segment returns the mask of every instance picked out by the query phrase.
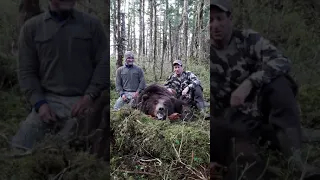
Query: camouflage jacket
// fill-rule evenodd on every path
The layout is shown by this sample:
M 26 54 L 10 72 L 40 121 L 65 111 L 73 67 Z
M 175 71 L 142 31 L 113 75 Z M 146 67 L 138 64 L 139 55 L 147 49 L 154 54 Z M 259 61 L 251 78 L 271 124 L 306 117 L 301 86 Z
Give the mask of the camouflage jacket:
M 163 85 L 167 88 L 170 88 L 175 90 L 177 93 L 177 97 L 180 97 L 183 91 L 188 85 L 190 90 L 191 90 L 197 86 L 201 86 L 201 82 L 200 81 L 197 77 L 196 75 L 189 71 L 183 71 L 180 77 L 179 77 L 174 73 L 170 75 L 167 79 L 165 84 Z
M 252 30 L 248 29 L 246 30 L 234 30 L 232 38 L 227 49 L 221 50 L 216 49 L 213 44 L 211 44 L 210 51 L 211 67 L 210 65 L 211 81 L 211 86 L 210 88 L 214 114 L 221 112 L 230 106 L 230 98 L 231 94 L 243 81 L 247 79 L 251 81 L 253 85 L 254 92 L 253 98 L 243 106 L 239 108 L 242 112 L 255 116 L 260 116 L 261 114 L 258 107 L 258 99 L 257 94 L 263 85 L 268 83 L 277 76 L 289 73 L 291 61 L 278 51 L 276 47 L 271 44 L 268 40 L 263 38 L 260 34 Z

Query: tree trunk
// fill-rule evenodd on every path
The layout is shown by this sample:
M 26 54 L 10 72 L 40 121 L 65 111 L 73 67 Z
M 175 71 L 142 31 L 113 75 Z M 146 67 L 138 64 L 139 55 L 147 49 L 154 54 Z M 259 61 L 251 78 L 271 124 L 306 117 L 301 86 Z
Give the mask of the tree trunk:
M 163 24 L 163 42 L 162 53 L 161 64 L 160 75 L 160 79 L 162 79 L 163 73 L 164 58 L 166 53 L 167 43 L 167 18 L 168 12 L 167 14 L 168 6 L 168 0 L 164 0 L 166 1 L 165 8 L 165 12 Z
M 136 15 L 136 5 L 134 2 L 133 7 L 133 14 L 132 27 L 132 31 L 131 29 L 132 33 L 132 44 L 131 48 L 132 48 L 134 53 L 136 54 L 137 52 L 136 41 L 135 26 L 136 20 L 135 22 L 136 17 L 135 19 Z
M 142 44 L 143 42 L 142 46 L 143 52 L 142 50 L 144 57 L 146 54 L 146 45 L 145 47 L 146 42 L 145 33 L 144 20 L 145 8 L 144 10 L 145 0 L 142 0 L 142 34 L 143 32 L 142 37 Z
M 196 14 L 194 14 L 192 26 L 193 26 L 192 29 L 192 36 L 190 45 L 189 49 L 189 53 L 190 51 L 189 57 L 193 59 L 194 57 L 194 45 L 196 37 L 196 16 L 197 18 Z
M 169 21 L 169 35 L 170 49 L 170 59 L 171 71 L 173 71 L 173 65 L 172 67 L 173 61 L 173 52 L 174 48 L 172 34 L 172 27 L 170 19 Z
M 15 56 L 17 56 L 18 50 L 17 41 L 20 31 L 21 28 L 25 22 L 34 16 L 41 14 L 43 12 L 40 7 L 39 2 L 39 0 L 20 0 L 19 6 L 18 9 L 18 16 L 16 30 L 17 34 L 14 38 L 11 44 L 11 53 Z
M 198 43 L 197 58 L 200 59 L 201 59 L 201 57 L 202 49 L 204 45 L 202 39 L 203 41 L 203 36 L 204 36 L 202 32 L 203 26 L 203 14 L 204 0 L 202 0 L 200 3 L 199 11 L 198 16 L 198 24 L 197 28 L 198 28 L 197 32 L 199 33 L 198 36 Z
M 188 57 L 188 51 L 187 53 L 188 45 L 188 10 L 187 12 L 188 4 L 188 0 L 184 0 L 183 22 L 183 38 L 184 42 L 183 49 L 184 47 L 183 54 L 183 55 L 185 67 L 186 68 Z
M 153 44 L 153 0 L 149 0 L 150 20 L 150 31 L 149 48 L 150 46 L 149 50 L 150 54 L 149 55 L 149 64 L 150 64 L 153 57 L 153 46 L 152 48 Z
M 157 52 L 156 54 L 157 50 L 157 15 L 156 0 L 152 0 L 153 4 L 154 12 L 154 38 L 153 42 L 154 40 L 153 55 L 153 62 L 154 60 L 153 68 L 154 78 L 155 82 L 159 81 L 157 80 L 156 65 L 157 60 L 156 56 L 157 58 Z
M 117 43 L 118 45 L 117 35 L 118 31 L 117 30 L 117 9 L 116 0 L 114 0 L 113 3 L 113 19 L 112 17 L 113 21 L 112 19 L 113 25 L 113 35 L 114 35 L 113 39 L 114 37 L 113 42 L 114 42 L 113 51 L 114 55 L 118 54 L 117 53 L 117 45 L 118 47 Z
M 117 0 L 118 4 L 117 9 L 117 18 L 118 22 L 117 25 L 118 23 L 117 31 L 118 35 L 117 38 L 117 42 L 118 52 L 117 50 L 118 56 L 117 62 L 116 64 L 117 68 L 121 67 L 123 65 L 122 61 L 123 57 L 122 40 L 121 33 L 121 14 L 120 12 L 121 0 Z
M 131 35 L 131 24 L 132 16 L 128 16 L 127 18 L 128 18 L 127 24 L 125 24 L 125 26 L 127 30 L 128 31 L 124 31 L 122 32 L 127 35 L 124 38 L 125 43 L 126 41 L 125 49 L 127 50 L 131 50 L 129 51 L 133 50 L 131 48 L 131 43 L 132 45 L 131 40 L 132 40 Z M 130 14 L 128 13 L 130 12 L 132 8 L 131 7 L 132 4 L 129 1 L 128 6 L 129 7 L 125 10 L 124 17 L 125 19 L 126 14 Z M 124 0 L 124 4 L 126 3 L 125 0 Z
M 140 58 L 143 53 L 143 32 L 142 34 L 143 30 L 143 25 L 142 12 L 143 14 L 142 10 L 143 6 L 142 8 L 143 1 L 142 3 L 143 0 L 140 0 L 139 12 L 139 21 L 140 19 L 139 26 L 139 31 L 140 29 L 139 36 L 139 56 Z

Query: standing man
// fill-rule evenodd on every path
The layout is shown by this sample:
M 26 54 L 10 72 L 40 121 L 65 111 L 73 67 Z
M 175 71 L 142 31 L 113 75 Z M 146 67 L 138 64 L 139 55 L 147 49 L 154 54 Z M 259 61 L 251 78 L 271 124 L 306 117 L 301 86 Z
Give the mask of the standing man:
M 195 103 L 197 108 L 199 109 L 201 113 L 205 115 L 207 120 L 209 117 L 209 115 L 205 113 L 205 104 L 203 96 L 203 89 L 200 81 L 195 74 L 189 71 L 184 71 L 182 61 L 180 60 L 175 60 L 173 63 L 174 69 L 174 73 L 170 75 L 167 79 L 165 84 L 164 85 L 168 90 L 170 92 L 176 95 L 177 98 L 181 98 L 179 97 L 188 95 L 191 99 L 191 101 Z
M 232 19 L 231 0 L 211 0 L 210 13 L 210 29 L 211 47 L 210 54 L 211 68 L 210 72 L 211 76 L 211 114 L 214 116 L 211 123 L 211 161 L 220 164 L 228 166 L 236 161 L 226 162 L 225 161 L 232 149 L 227 145 L 231 143 L 231 136 L 227 129 L 232 128 L 243 133 L 243 137 L 250 137 L 253 141 L 261 137 L 265 140 L 269 140 L 288 157 L 293 156 L 298 167 L 302 168 L 302 160 L 298 153 L 301 148 L 301 130 L 299 109 L 295 97 L 297 93 L 297 85 L 289 75 L 291 64 L 290 60 L 286 57 L 274 46 L 269 41 L 253 30 L 238 30 L 233 28 Z M 243 155 L 237 161 L 245 163 L 252 160 L 257 161 L 256 164 L 247 171 L 249 179 L 257 179 L 262 172 L 264 167 L 259 165 L 261 161 L 257 157 L 257 152 L 251 145 L 248 139 L 247 145 L 242 144 L 234 149 L 239 149 L 244 148 Z M 271 129 L 267 131 L 263 131 L 264 124 Z M 234 109 L 233 113 L 227 114 L 229 109 Z M 236 146 L 237 142 L 238 135 L 236 136 Z M 234 154 L 235 158 L 239 154 Z M 233 117 L 228 119 L 224 117 Z
M 19 83 L 22 90 L 26 95 L 28 99 L 33 106 L 32 111 L 21 124 L 18 131 L 12 140 L 13 147 L 32 148 L 35 143 L 43 139 L 47 131 L 57 124 L 62 124 L 62 129 L 59 133 L 66 138 L 76 117 L 84 112 L 101 93 L 104 90 L 108 88 L 108 80 L 109 62 L 107 52 L 107 39 L 102 26 L 98 19 L 82 12 L 77 11 L 74 7 L 76 0 L 49 0 L 49 5 L 47 11 L 30 19 L 22 26 L 19 39 L 18 70 Z
M 121 67 L 118 68 L 116 72 L 116 90 L 119 94 L 120 96 L 117 100 L 114 106 L 114 110 L 118 110 L 126 103 L 131 103 L 133 99 L 137 97 L 142 90 L 145 89 L 146 85 L 143 71 L 139 66 L 135 65 L 134 64 L 134 55 L 131 51 L 127 51 L 124 56 L 125 61 L 125 65 Z

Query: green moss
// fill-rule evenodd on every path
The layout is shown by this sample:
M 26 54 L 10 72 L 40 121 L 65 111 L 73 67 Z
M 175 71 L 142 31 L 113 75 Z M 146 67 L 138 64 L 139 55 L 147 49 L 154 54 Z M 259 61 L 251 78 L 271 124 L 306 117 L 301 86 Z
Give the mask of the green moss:
M 147 156 L 151 154 L 155 157 L 165 161 L 169 163 L 180 158 L 183 162 L 188 163 L 192 161 L 195 166 L 209 162 L 209 131 L 204 128 L 194 127 L 187 123 L 185 124 L 179 123 L 171 123 L 168 121 L 160 121 L 152 119 L 138 111 L 134 111 L 129 115 L 130 110 L 128 109 L 114 113 L 117 115 L 111 117 L 111 126 L 114 130 L 116 135 L 116 146 L 115 148 L 122 152 L 123 155 L 137 153 L 141 156 Z

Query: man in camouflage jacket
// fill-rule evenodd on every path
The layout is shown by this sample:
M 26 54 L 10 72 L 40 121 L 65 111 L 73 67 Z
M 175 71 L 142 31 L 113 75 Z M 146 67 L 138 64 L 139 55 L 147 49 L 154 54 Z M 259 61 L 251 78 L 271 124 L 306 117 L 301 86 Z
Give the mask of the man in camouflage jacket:
M 292 149 L 297 150 L 301 149 L 301 135 L 300 114 L 297 102 L 295 98 L 297 91 L 297 85 L 288 74 L 291 67 L 291 61 L 286 57 L 272 44 L 258 33 L 250 29 L 238 30 L 232 27 L 231 8 L 231 0 L 211 0 L 210 13 L 210 33 L 211 45 L 210 49 L 211 99 L 211 114 L 213 118 L 211 121 L 211 162 L 214 162 L 225 165 L 230 164 L 225 161 L 228 151 L 227 151 L 231 136 L 241 137 L 238 135 L 234 135 L 230 132 L 241 132 L 242 137 L 250 138 L 256 140 L 261 136 L 265 140 L 269 140 L 287 156 L 297 155 L 297 151 L 292 151 Z M 250 170 L 256 175 L 260 175 L 263 168 L 258 170 L 259 165 L 257 165 Z M 245 153 L 244 161 L 251 159 L 258 160 L 255 155 Z M 246 147 L 244 151 L 248 152 L 255 151 L 248 141 L 247 147 L 242 144 L 242 147 Z M 297 165 L 301 165 L 300 157 L 297 157 Z M 258 177 L 252 175 L 253 180 Z
M 183 96 L 189 96 L 196 106 L 208 119 L 209 117 L 210 116 L 206 114 L 204 108 L 205 108 L 205 104 L 203 96 L 203 89 L 200 81 L 195 74 L 189 71 L 184 71 L 182 61 L 180 60 L 175 60 L 173 63 L 174 69 L 174 73 L 170 75 L 167 79 L 166 83 L 164 85 L 172 94 L 174 89 L 177 98 L 181 98 Z

